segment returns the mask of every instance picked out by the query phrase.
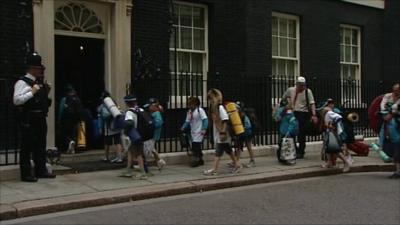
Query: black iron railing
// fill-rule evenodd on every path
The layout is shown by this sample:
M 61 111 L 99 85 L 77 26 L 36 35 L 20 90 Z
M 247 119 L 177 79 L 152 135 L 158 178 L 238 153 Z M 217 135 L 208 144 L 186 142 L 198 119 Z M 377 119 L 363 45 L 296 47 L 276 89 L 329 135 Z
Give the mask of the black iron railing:
M 272 118 L 272 109 L 276 105 L 287 88 L 294 85 L 293 79 L 269 76 L 252 78 L 246 77 L 238 78 L 219 75 L 209 74 L 207 80 L 195 73 L 194 74 L 181 72 L 182 76 L 170 78 L 155 78 L 137 79 L 133 85 L 133 93 L 137 95 L 141 103 L 145 103 L 146 99 L 150 97 L 155 97 L 159 99 L 165 110 L 163 114 L 164 122 L 161 141 L 157 144 L 157 148 L 161 153 L 186 151 L 180 147 L 179 138 L 180 128 L 185 119 L 186 111 L 186 101 L 191 96 L 198 96 L 201 100 L 203 107 L 208 109 L 207 91 L 212 88 L 217 88 L 221 90 L 226 101 L 240 101 L 245 103 L 245 107 L 254 108 L 261 128 L 255 136 L 253 144 L 258 146 L 278 144 L 278 137 L 277 131 L 278 125 Z M 345 111 L 356 112 L 360 115 L 360 121 L 355 124 L 355 133 L 370 137 L 376 136 L 368 126 L 367 107 L 375 97 L 385 92 L 383 82 L 371 80 L 354 81 L 326 78 L 322 79 L 310 77 L 308 81 L 309 88 L 313 91 L 316 100 L 319 104 L 328 98 L 333 98 Z M 18 164 L 19 139 L 20 140 L 16 117 L 15 108 L 12 104 L 12 82 L 8 80 L 0 80 L 1 93 L 0 104 L 0 118 L 1 122 L 0 135 L 0 165 Z M 203 143 L 203 149 L 212 149 L 213 145 L 210 140 L 213 136 L 209 133 Z M 318 141 L 321 137 L 309 137 L 307 141 Z
M 179 72 L 184 76 L 179 76 L 179 79 L 149 79 L 138 81 L 135 89 L 138 96 L 143 98 L 154 97 L 159 98 L 165 107 L 164 119 L 166 120 L 164 126 L 162 139 L 158 145 L 159 152 L 177 152 L 182 151 L 179 144 L 179 129 L 185 119 L 186 107 L 186 100 L 191 96 L 197 96 L 201 99 L 203 107 L 207 108 L 208 104 L 206 93 L 211 88 L 217 88 L 221 90 L 226 101 L 240 101 L 244 102 L 246 107 L 254 108 L 259 120 L 262 129 L 256 135 L 253 142 L 256 146 L 278 144 L 279 136 L 277 132 L 278 125 L 272 118 L 272 109 L 276 105 L 287 88 L 294 85 L 294 80 L 286 77 L 274 77 L 270 76 L 249 78 L 248 77 L 238 78 L 223 76 L 211 76 L 215 78 L 205 80 L 196 73 L 192 74 L 184 72 Z M 309 87 L 313 92 L 317 103 L 320 104 L 328 98 L 333 98 L 342 109 L 347 112 L 354 112 L 358 113 L 360 118 L 359 122 L 355 123 L 355 133 L 367 137 L 374 137 L 375 135 L 368 126 L 368 119 L 367 110 L 368 106 L 375 97 L 385 92 L 383 82 L 371 80 L 368 81 L 346 80 L 327 78 L 321 79 L 310 77 L 308 83 Z M 210 141 L 211 136 L 210 133 L 204 142 L 204 149 L 211 149 L 213 146 Z M 317 136 L 315 137 L 308 137 L 308 141 L 318 141 L 322 138 Z
M 18 164 L 19 151 L 20 147 L 20 135 L 16 119 L 16 110 L 12 102 L 12 94 L 13 84 L 14 80 L 8 79 L 0 79 L 0 165 L 7 165 Z

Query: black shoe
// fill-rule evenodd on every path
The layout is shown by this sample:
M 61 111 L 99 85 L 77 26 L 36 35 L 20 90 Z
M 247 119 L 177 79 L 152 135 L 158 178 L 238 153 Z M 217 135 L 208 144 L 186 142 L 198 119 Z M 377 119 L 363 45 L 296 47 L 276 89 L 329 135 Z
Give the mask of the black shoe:
M 25 177 L 23 177 L 22 176 L 21 181 L 26 182 L 36 182 L 39 180 L 35 177 L 29 176 Z
M 204 165 L 204 162 L 201 158 L 198 163 L 199 167 L 200 166 Z
M 296 160 L 297 159 L 303 159 L 304 158 L 304 154 L 297 154 Z
M 393 173 L 390 177 L 389 175 L 389 179 L 399 179 L 400 177 L 400 172 L 397 172 Z
M 196 167 L 200 166 L 200 163 L 197 161 L 195 161 L 191 163 L 190 166 L 192 167 Z
M 56 178 L 56 175 L 55 174 L 45 173 L 47 174 L 39 175 L 38 178 L 42 178 L 47 179 L 45 178 L 50 179 Z

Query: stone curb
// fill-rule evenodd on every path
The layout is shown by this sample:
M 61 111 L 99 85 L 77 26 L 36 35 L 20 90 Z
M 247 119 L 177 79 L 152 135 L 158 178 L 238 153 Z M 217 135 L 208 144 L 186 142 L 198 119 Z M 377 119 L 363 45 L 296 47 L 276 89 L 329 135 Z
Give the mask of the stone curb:
M 340 169 L 323 169 L 319 167 L 310 167 L 297 169 L 262 173 L 238 176 L 221 177 L 203 180 L 198 180 L 174 183 L 132 188 L 68 196 L 22 202 L 12 205 L 0 205 L 0 220 L 7 220 L 31 216 L 64 211 L 68 210 L 92 207 L 154 198 L 193 193 L 220 189 L 275 182 L 281 181 L 339 174 L 342 173 Z M 351 168 L 351 173 L 362 172 L 373 172 L 394 171 L 394 165 L 383 165 L 359 165 Z

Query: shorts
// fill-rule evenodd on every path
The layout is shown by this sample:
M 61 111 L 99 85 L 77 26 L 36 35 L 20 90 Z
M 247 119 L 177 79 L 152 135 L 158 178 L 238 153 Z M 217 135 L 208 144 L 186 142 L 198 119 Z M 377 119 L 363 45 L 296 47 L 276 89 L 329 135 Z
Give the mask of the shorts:
M 121 136 L 118 132 L 118 134 L 116 134 L 108 136 L 104 136 L 104 141 L 105 145 L 109 145 L 108 146 L 121 144 Z
M 232 149 L 229 143 L 218 143 L 216 147 L 216 151 L 215 153 L 216 157 L 221 157 L 225 151 L 227 154 L 231 154 L 232 153 Z
M 389 156 L 393 158 L 394 162 L 399 163 L 400 163 L 400 143 L 397 143 L 385 142 L 383 147 L 383 151 Z
M 144 154 L 143 149 L 143 145 L 144 147 L 143 143 L 138 143 L 140 144 L 131 144 L 131 146 L 129 148 L 129 152 L 131 152 L 133 156 L 134 157 L 143 156 Z
M 195 152 L 200 152 L 202 149 L 202 143 L 200 142 L 192 142 L 192 146 L 190 147 L 192 147 L 192 151 Z
M 243 136 L 245 135 L 238 137 L 239 138 L 235 141 L 234 145 L 235 149 L 237 149 L 243 151 L 243 149 L 244 145 L 250 142 L 250 144 L 253 138 L 251 135 L 247 136 Z

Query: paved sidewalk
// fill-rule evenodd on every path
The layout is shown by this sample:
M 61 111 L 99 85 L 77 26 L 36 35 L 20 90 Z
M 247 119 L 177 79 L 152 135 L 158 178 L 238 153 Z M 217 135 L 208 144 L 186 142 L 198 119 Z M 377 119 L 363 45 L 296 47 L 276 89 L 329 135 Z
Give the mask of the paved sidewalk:
M 256 158 L 256 167 L 243 169 L 240 174 L 231 174 L 227 166 L 227 160 L 222 160 L 218 176 L 209 177 L 201 175 L 203 170 L 211 167 L 212 162 L 207 162 L 204 167 L 190 168 L 185 165 L 167 165 L 160 174 L 156 168 L 150 168 L 154 175 L 146 180 L 135 180 L 131 178 L 118 177 L 122 170 L 116 170 L 63 175 L 59 176 L 55 179 L 40 179 L 38 183 L 26 183 L 18 181 L 10 181 L 2 182 L 0 186 L 0 220 L 3 220 L 34 215 L 73 209 L 103 205 L 156 197 L 212 190 L 224 188 L 293 179 L 342 173 L 340 169 L 329 169 L 321 168 L 320 155 L 307 155 L 305 159 L 298 160 L 296 165 L 292 166 L 280 165 L 273 156 Z M 369 157 L 355 157 L 355 162 L 351 172 L 388 171 L 392 170 L 392 165 L 383 163 L 373 151 Z M 242 159 L 243 164 L 249 159 Z

